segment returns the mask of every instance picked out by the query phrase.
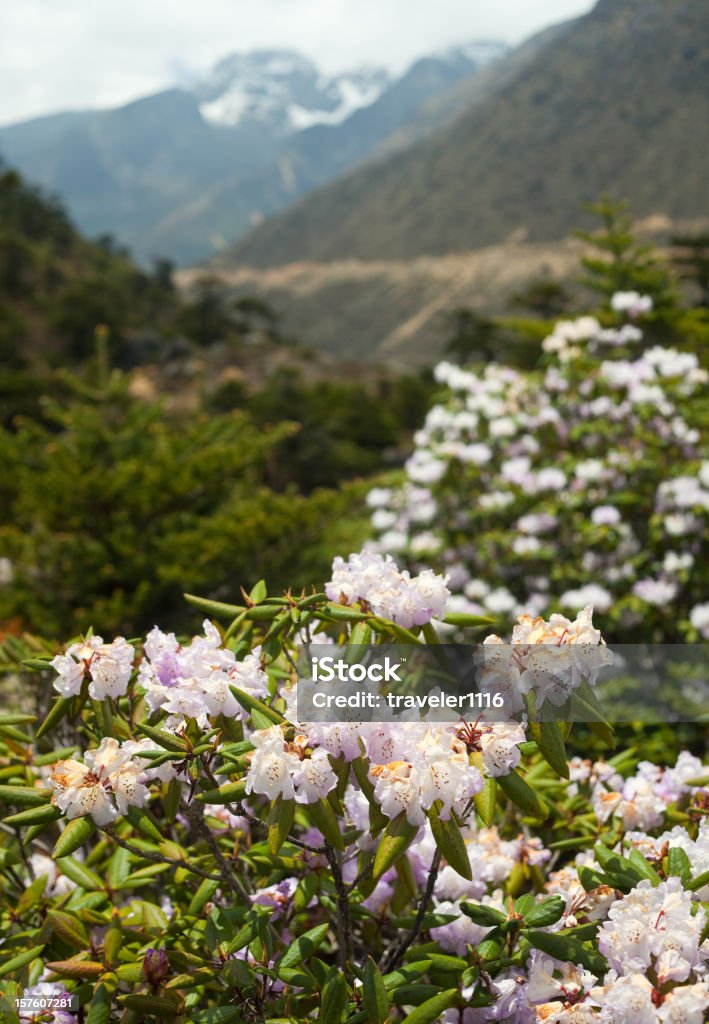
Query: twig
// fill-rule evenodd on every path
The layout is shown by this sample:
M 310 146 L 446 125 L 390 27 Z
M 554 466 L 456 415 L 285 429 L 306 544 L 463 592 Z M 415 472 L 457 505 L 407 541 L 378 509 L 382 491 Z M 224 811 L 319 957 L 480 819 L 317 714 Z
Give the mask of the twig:
M 424 893 L 419 905 L 416 917 L 411 930 L 389 953 L 382 961 L 382 972 L 387 973 L 396 968 L 402 961 L 406 952 L 416 939 L 421 929 L 426 912 L 433 893 L 441 861 L 441 852 L 437 849 L 434 855 L 429 872 Z
M 352 931 L 349 908 L 348 892 L 343 879 L 340 864 L 335 851 L 326 841 L 325 846 L 325 854 L 331 871 L 336 892 L 338 912 L 337 917 L 337 926 L 340 966 L 342 967 L 352 959 L 353 952 L 352 945 Z
M 183 860 L 169 857 L 144 850 L 131 844 L 108 829 L 101 829 L 119 846 L 134 855 L 153 862 L 166 864 L 182 868 L 195 875 L 204 879 L 223 881 L 221 875 L 204 871 Z
M 204 808 L 193 803 L 187 805 L 186 812 L 199 834 L 207 843 L 219 867 L 221 881 L 226 892 L 233 888 L 247 905 L 250 901 L 249 896 L 243 887 L 236 873 L 227 862 L 214 836 L 204 820 Z

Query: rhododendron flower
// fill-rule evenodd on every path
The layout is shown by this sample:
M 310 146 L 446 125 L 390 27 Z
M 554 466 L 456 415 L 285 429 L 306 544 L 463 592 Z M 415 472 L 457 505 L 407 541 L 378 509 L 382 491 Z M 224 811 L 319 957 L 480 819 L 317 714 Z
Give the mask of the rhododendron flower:
M 351 554 L 347 562 L 340 557 L 335 558 L 332 569 L 332 578 L 325 587 L 328 598 L 333 601 L 346 604 L 363 603 L 376 614 L 390 619 L 407 628 L 417 625 L 424 625 L 434 617 L 441 618 L 444 614 L 449 592 L 445 578 L 427 570 L 412 578 L 407 571 L 400 572 L 390 555 L 385 558 L 374 552 L 365 551 L 358 554 Z
M 50 663 L 60 676 L 54 683 L 54 688 L 65 698 L 79 695 L 84 679 L 89 679 L 89 694 L 93 699 L 102 700 L 109 696 L 115 698 L 125 695 L 131 675 L 135 653 L 133 647 L 121 636 L 106 644 L 101 637 L 95 635 L 81 642 L 70 645 L 64 654 L 57 655 Z
M 223 646 L 220 633 L 208 619 L 203 622 L 204 635 L 194 637 L 189 645 L 180 645 L 173 633 L 165 634 L 156 627 L 148 634 L 144 648 L 146 656 L 139 669 L 138 682 L 145 691 L 147 703 L 152 712 L 161 709 L 186 718 L 194 718 L 205 726 L 210 716 L 223 715 L 230 718 L 246 719 L 247 713 L 230 690 L 234 686 L 257 698 L 267 696 L 267 677 L 261 666 L 261 652 L 259 647 L 254 648 L 242 661 L 237 661 L 235 654 Z
M 114 738 L 104 738 L 98 748 L 85 753 L 83 763 L 73 759 L 59 761 L 53 767 L 50 774 L 50 781 L 55 791 L 52 801 L 70 819 L 90 814 L 98 826 L 104 826 L 115 820 L 119 814 L 125 814 L 130 806 L 144 806 L 150 794 L 145 785 L 146 778 L 141 768 L 132 758 L 131 750 L 121 746 Z
M 280 726 L 275 725 L 267 729 L 254 732 L 250 738 L 256 749 L 252 755 L 246 782 L 246 791 L 264 795 L 273 800 L 278 798 L 293 799 L 300 803 L 312 803 L 326 796 L 337 784 L 337 778 L 334 773 L 326 750 L 317 748 L 308 754 L 309 738 L 302 734 L 297 734 L 292 742 L 286 742 Z
M 691 893 L 685 890 L 679 877 L 673 876 L 654 887 L 649 880 L 644 880 L 610 908 L 607 921 L 602 925 L 598 935 L 599 948 L 616 970 L 644 972 L 652 967 L 661 985 L 669 981 L 685 981 L 701 960 L 699 949 L 700 938 L 707 919 L 703 909 L 693 905 Z
M 455 805 L 461 810 L 468 800 L 483 788 L 483 778 L 479 771 L 470 764 L 466 746 L 445 730 L 428 729 L 417 744 L 412 735 L 410 747 L 415 753 L 411 760 L 398 760 L 372 765 L 369 773 L 374 783 L 374 796 L 386 815 L 393 819 L 403 811 L 411 825 L 423 825 L 426 813 L 437 800 L 441 802 L 440 818 L 447 821 Z

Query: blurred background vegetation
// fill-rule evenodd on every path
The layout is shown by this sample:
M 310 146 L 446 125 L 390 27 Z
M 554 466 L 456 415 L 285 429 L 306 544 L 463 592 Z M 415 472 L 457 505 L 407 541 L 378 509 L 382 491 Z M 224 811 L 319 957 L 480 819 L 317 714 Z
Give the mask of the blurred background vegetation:
M 333 555 L 357 549 L 369 533 L 364 497 L 371 486 L 397 472 L 436 393 L 430 368 L 403 375 L 380 365 L 337 361 L 284 332 L 275 313 L 259 298 L 234 297 L 223 283 L 205 273 L 186 291 L 177 290 L 168 261 L 141 269 L 109 237 L 90 243 L 75 230 L 61 206 L 7 168 L 0 173 L 0 502 L 0 627 L 5 634 L 35 633 L 57 641 L 93 626 L 98 633 L 134 635 L 158 623 L 178 629 L 196 624 L 196 615 L 181 600 L 184 590 L 231 602 L 263 576 L 272 590 L 306 587 L 326 579 Z M 650 341 L 668 340 L 707 355 L 707 238 L 683 238 L 674 270 L 634 237 L 627 212 L 604 200 L 595 208 L 600 230 L 587 234 L 582 286 L 573 292 L 542 279 L 510 297 L 508 316 L 491 318 L 470 307 L 456 310 L 441 325 L 440 354 L 471 363 L 496 359 L 522 367 L 534 366 L 551 320 L 587 305 L 589 294 L 601 305 L 620 287 L 652 293 L 658 307 L 649 330 Z

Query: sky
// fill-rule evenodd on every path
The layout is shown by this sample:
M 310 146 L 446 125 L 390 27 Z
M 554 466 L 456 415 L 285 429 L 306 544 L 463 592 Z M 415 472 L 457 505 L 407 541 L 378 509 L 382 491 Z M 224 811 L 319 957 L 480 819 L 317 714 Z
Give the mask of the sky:
M 0 15 L 0 125 L 60 110 L 115 106 L 171 85 L 187 83 L 204 74 L 216 61 L 234 51 L 268 48 L 292 48 L 306 54 L 329 73 L 369 62 L 399 72 L 419 55 L 478 38 L 494 38 L 516 43 L 538 29 L 589 10 L 593 0 L 118 0 L 2 0 Z

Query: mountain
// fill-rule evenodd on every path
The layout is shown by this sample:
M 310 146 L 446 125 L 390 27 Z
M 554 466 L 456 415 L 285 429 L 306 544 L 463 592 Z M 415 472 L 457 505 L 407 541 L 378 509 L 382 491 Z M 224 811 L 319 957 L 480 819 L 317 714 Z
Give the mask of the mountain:
M 291 51 L 263 51 L 229 56 L 190 89 L 169 89 L 113 110 L 71 112 L 45 117 L 0 129 L 0 154 L 28 177 L 60 195 L 80 229 L 91 235 L 113 233 L 142 259 L 162 254 L 184 264 L 205 259 L 287 204 L 362 161 L 395 132 L 415 121 L 423 103 L 459 84 L 506 50 L 505 44 L 482 41 L 419 60 L 402 75 L 394 78 L 381 68 L 366 67 L 326 77 L 309 59 Z
M 548 36 L 506 76 L 500 73 L 512 56 L 487 72 L 493 82 L 476 99 L 474 93 L 483 75 L 471 81 L 471 102 L 456 120 L 404 149 L 399 148 L 328 185 L 262 225 L 223 256 L 223 265 L 275 266 L 303 260 L 392 259 L 467 251 L 513 238 L 540 241 L 562 238 L 580 223 L 582 203 L 595 200 L 602 191 L 630 201 L 635 216 L 703 217 L 709 214 L 709 135 L 702 127 L 709 122 L 709 25 L 705 5 L 692 0 L 601 0 L 591 12 Z

